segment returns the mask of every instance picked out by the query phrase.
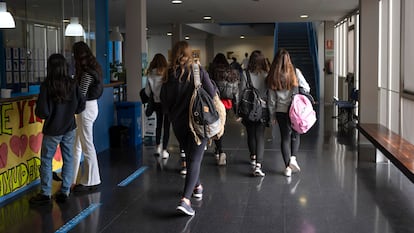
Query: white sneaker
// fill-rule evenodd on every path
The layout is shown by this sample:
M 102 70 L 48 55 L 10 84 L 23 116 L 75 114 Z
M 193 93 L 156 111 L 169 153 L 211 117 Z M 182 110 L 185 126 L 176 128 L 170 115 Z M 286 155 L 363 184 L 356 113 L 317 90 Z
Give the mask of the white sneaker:
M 155 154 L 160 155 L 161 155 L 162 149 L 162 145 L 160 144 L 156 146 L 156 149 Z
M 284 172 L 284 175 L 287 177 L 291 177 L 292 171 L 293 170 L 289 167 L 287 167 Z
M 261 166 L 259 165 L 258 167 L 257 165 L 253 172 L 254 177 L 255 176 L 264 177 L 266 175 L 262 170 Z
M 294 172 L 300 172 L 300 168 L 296 160 L 296 156 L 291 156 L 289 166 L 292 170 Z
M 215 153 L 215 158 L 218 162 L 220 154 L 218 153 L 216 155 Z
M 226 155 L 224 152 L 219 154 L 218 165 L 219 165 L 221 166 L 226 165 Z
M 167 150 L 163 150 L 162 153 L 162 158 L 164 159 L 168 159 L 169 157 L 169 152 Z
M 253 172 L 253 175 L 257 177 L 264 177 L 265 175 L 266 174 L 262 171 L 261 166 L 260 164 L 257 164 Z

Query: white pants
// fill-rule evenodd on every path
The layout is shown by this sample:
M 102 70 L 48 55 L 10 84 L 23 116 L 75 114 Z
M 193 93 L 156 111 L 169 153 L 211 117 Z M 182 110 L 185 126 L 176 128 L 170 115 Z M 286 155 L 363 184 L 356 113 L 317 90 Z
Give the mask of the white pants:
M 76 116 L 76 120 L 77 126 L 76 134 L 74 146 L 74 176 L 73 183 L 76 184 L 78 183 L 86 186 L 97 185 L 101 183 L 98 163 L 97 156 L 93 140 L 93 125 L 98 115 L 98 109 L 97 100 L 92 100 L 90 101 L 86 101 L 86 107 L 84 111 Z M 84 156 L 83 164 L 80 163 L 82 152 Z

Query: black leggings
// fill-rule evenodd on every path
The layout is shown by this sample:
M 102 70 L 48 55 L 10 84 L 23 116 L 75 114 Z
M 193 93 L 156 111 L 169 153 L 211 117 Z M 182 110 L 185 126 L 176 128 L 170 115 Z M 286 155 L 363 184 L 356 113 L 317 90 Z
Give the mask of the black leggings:
M 163 132 L 163 149 L 166 150 L 168 145 L 169 138 L 170 132 L 170 122 L 167 115 L 163 114 L 161 106 L 161 104 L 157 103 L 155 105 L 155 110 L 157 119 L 156 126 L 156 145 L 159 145 L 161 141 L 161 137 L 162 129 L 164 129 Z
M 190 130 L 186 127 L 181 125 L 173 125 L 173 129 L 179 143 L 183 148 L 185 152 L 186 156 L 186 161 L 187 173 L 185 179 L 185 181 L 183 197 L 190 199 L 193 192 L 194 188 L 201 184 L 199 177 L 201 164 L 203 158 L 204 152 L 205 147 L 207 143 L 207 139 L 202 139 L 200 145 L 197 145 L 194 139 L 194 137 Z
M 215 154 L 218 154 L 223 153 L 222 140 L 223 137 L 218 138 L 220 139 L 215 139 L 214 141 L 216 146 L 215 150 Z
M 276 118 L 279 126 L 281 137 L 281 148 L 282 154 L 286 168 L 289 165 L 291 156 L 296 156 L 299 149 L 300 143 L 300 136 L 296 131 L 292 130 L 291 125 L 290 119 L 288 113 L 278 112 L 276 112 Z
M 264 148 L 264 136 L 265 126 L 263 123 L 253 122 L 245 122 L 244 124 L 246 128 L 247 132 L 248 147 L 249 149 L 250 155 L 256 155 L 256 162 L 262 164 L 263 160 Z

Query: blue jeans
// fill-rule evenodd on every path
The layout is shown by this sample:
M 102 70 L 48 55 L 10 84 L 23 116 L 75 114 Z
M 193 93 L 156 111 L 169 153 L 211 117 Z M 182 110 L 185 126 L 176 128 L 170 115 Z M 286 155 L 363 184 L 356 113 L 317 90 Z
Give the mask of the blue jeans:
M 62 173 L 61 171 L 62 178 L 62 182 L 61 191 L 66 194 L 70 194 L 70 188 L 72 183 L 73 171 L 73 149 L 75 134 L 75 130 L 72 130 L 63 135 L 56 136 L 44 135 L 43 136 L 42 146 L 41 151 L 41 164 L 40 168 L 41 184 L 41 191 L 43 195 L 51 196 L 52 182 L 52 161 L 56 151 L 58 145 L 60 145 L 61 152 L 63 160 Z

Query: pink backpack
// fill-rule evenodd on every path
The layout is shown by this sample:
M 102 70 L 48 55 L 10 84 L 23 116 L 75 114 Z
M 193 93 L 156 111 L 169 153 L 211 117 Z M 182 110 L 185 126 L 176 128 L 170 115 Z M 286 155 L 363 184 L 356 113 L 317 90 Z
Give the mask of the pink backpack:
M 314 124 L 316 121 L 316 113 L 313 108 L 312 104 L 308 98 L 304 95 L 300 94 L 295 94 L 293 97 L 291 105 L 289 111 L 289 115 L 291 122 L 291 126 L 294 130 L 300 134 L 306 133 Z

